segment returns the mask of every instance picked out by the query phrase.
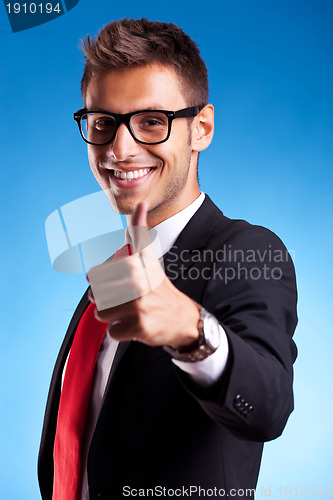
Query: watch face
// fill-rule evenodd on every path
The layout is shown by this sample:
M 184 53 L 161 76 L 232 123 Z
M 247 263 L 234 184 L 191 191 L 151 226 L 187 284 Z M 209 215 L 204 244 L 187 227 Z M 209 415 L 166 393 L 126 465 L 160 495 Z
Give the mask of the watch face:
M 207 344 L 211 345 L 212 348 L 216 350 L 219 346 L 220 342 L 220 328 L 219 324 L 215 318 L 212 315 L 208 314 L 204 319 L 203 324 L 204 334 L 206 341 Z

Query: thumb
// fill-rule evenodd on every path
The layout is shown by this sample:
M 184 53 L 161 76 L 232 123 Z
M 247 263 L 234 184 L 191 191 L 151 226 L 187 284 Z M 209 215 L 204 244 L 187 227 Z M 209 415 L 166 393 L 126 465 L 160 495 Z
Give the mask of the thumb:
M 134 253 L 140 252 L 151 244 L 151 242 L 148 231 L 147 218 L 148 204 L 144 201 L 138 202 L 138 204 L 132 216 L 131 221 L 131 226 L 128 226 L 128 230 L 129 232 Z
M 146 202 L 144 201 L 140 201 L 142 202 L 139 202 L 132 216 L 131 223 L 132 226 L 147 226 L 147 216 L 148 206 Z
M 147 223 L 147 214 L 148 206 L 145 201 L 141 201 L 137 206 L 131 220 L 132 225 L 128 227 L 134 253 L 138 253 L 140 256 L 141 263 L 145 271 L 145 276 L 150 290 L 152 290 L 161 284 L 165 276 L 164 271 L 154 251 L 153 244 Z M 156 230 L 155 233 L 157 235 Z

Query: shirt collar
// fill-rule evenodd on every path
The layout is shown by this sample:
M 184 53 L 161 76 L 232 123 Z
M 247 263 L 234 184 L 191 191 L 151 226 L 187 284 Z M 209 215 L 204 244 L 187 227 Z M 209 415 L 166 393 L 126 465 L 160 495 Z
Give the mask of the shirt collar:
M 168 252 L 174 244 L 183 229 L 199 208 L 205 199 L 205 195 L 202 191 L 198 198 L 187 207 L 173 216 L 165 220 L 153 228 L 157 233 L 157 237 L 153 242 L 155 252 L 158 258 L 160 258 Z M 154 245 L 155 240 L 158 240 L 158 247 Z

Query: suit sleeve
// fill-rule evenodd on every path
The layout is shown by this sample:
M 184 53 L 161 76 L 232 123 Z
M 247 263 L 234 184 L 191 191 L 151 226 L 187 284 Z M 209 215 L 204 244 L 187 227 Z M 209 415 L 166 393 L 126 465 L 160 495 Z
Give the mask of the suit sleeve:
M 213 261 L 202 299 L 202 305 L 217 318 L 227 335 L 229 348 L 228 365 L 219 380 L 210 388 L 199 387 L 190 377 L 178 370 L 178 374 L 187 389 L 210 417 L 237 437 L 257 441 L 267 441 L 278 437 L 282 432 L 289 416 L 293 409 L 293 363 L 296 358 L 297 350 L 292 338 L 297 322 L 296 304 L 297 298 L 295 274 L 292 260 L 283 244 L 275 234 L 262 227 L 250 225 L 232 236 L 222 249 L 218 247 L 218 238 L 214 239 L 212 249 L 217 258 Z

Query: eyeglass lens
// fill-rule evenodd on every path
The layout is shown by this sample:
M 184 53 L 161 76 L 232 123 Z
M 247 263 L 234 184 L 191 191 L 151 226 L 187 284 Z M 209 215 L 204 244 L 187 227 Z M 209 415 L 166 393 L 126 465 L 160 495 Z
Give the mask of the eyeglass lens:
M 157 111 L 151 111 L 134 114 L 130 119 L 130 128 L 135 138 L 140 141 L 150 143 L 156 143 L 165 140 L 168 134 L 169 122 L 166 115 Z M 81 117 L 81 128 L 85 138 L 89 142 L 97 144 L 105 144 L 114 138 L 117 125 L 115 118 L 111 116 L 100 113 L 90 113 Z

